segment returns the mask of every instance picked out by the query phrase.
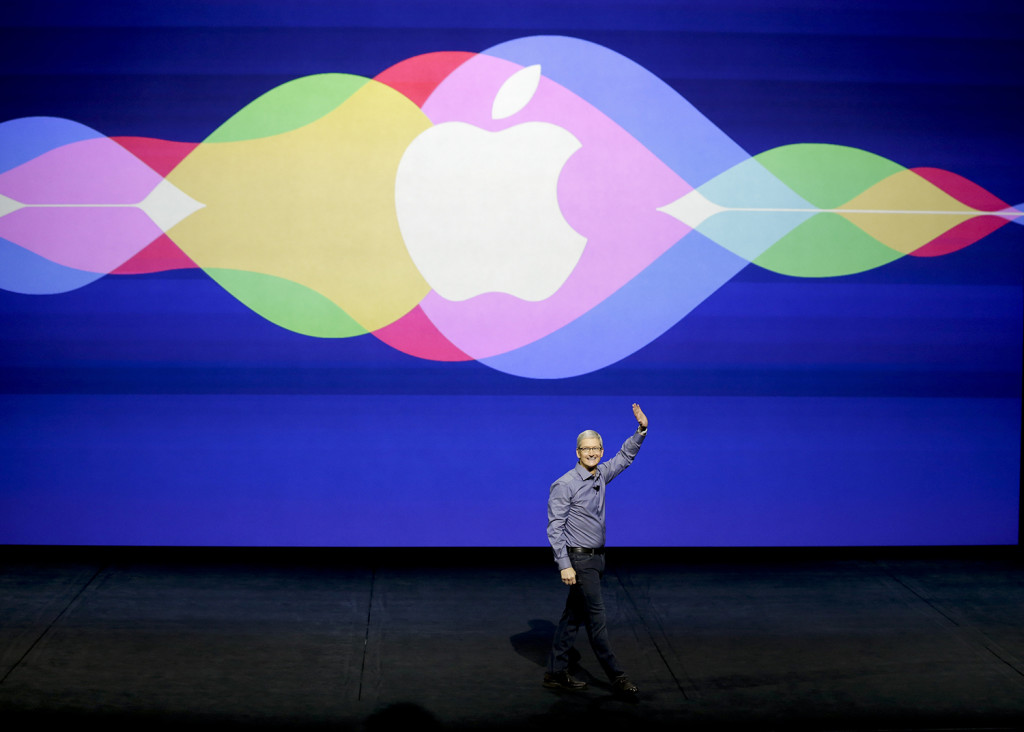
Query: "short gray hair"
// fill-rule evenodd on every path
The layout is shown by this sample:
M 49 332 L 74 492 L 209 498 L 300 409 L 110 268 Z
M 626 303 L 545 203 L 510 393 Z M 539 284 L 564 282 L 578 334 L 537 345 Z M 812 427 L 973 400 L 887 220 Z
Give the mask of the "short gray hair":
M 578 435 L 577 440 L 577 449 L 578 451 L 583 440 L 590 439 L 597 439 L 603 448 L 603 441 L 600 434 L 593 430 L 585 430 Z

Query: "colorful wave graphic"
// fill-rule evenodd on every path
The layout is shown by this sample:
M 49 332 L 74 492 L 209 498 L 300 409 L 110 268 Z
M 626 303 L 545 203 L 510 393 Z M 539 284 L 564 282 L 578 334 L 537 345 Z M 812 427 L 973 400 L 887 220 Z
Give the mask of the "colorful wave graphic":
M 866 151 L 824 144 L 793 144 L 750 155 L 663 81 L 629 59 L 596 44 L 565 37 L 529 37 L 501 44 L 481 53 L 443 52 L 409 58 L 371 79 L 342 73 L 297 78 L 250 103 L 199 144 L 107 136 L 75 122 L 56 118 L 17 118 L 0 126 L 0 287 L 23 294 L 55 294 L 80 288 L 103 276 L 199 267 L 253 311 L 282 327 L 314 337 L 339 338 L 370 334 L 407 354 L 438 361 L 475 360 L 512 375 L 554 379 L 588 373 L 623 359 L 663 333 L 750 263 L 793 277 L 835 277 L 873 269 L 904 256 L 935 257 L 966 247 L 1009 222 L 1022 223 L 1021 212 L 955 173 L 931 168 L 908 168 Z

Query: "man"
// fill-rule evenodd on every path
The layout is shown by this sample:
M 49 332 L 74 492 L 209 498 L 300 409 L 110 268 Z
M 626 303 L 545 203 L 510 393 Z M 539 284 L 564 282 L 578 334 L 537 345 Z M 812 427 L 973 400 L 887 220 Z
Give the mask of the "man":
M 601 586 L 605 565 L 604 553 L 605 531 L 605 493 L 607 484 L 632 463 L 647 433 L 648 419 L 636 403 L 631 406 L 638 425 L 636 432 L 629 437 L 615 456 L 603 463 L 603 443 L 600 435 L 592 430 L 583 431 L 577 439 L 577 465 L 551 485 L 548 506 L 548 536 L 563 583 L 569 587 L 568 598 L 554 637 L 547 670 L 543 682 L 544 687 L 583 691 L 587 685 L 568 674 L 569 654 L 580 626 L 586 627 L 592 648 L 616 693 L 634 698 L 639 692 L 623 671 L 609 645 Z

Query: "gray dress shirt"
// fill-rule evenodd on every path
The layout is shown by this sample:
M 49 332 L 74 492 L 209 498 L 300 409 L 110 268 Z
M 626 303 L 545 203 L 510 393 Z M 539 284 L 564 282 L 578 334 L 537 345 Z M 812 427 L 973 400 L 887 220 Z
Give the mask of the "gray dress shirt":
M 578 464 L 552 484 L 549 495 L 547 535 L 553 550 L 554 558 L 560 570 L 570 567 L 571 563 L 568 557 L 567 547 L 602 548 L 605 542 L 605 494 L 607 484 L 632 463 L 646 435 L 646 430 L 638 430 L 626 440 L 620 449 L 612 458 L 599 464 L 594 475 Z

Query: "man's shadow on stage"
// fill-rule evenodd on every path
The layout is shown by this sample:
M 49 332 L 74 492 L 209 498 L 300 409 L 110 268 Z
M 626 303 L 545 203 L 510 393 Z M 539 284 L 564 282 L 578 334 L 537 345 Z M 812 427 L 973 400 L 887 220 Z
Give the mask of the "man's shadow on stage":
M 556 627 L 554 623 L 541 619 L 533 619 L 528 622 L 530 630 L 510 636 L 510 642 L 514 650 L 520 655 L 541 667 L 546 669 Z M 569 672 L 574 676 L 589 683 L 597 682 L 598 687 L 602 685 L 602 680 L 594 677 L 585 669 L 580 666 L 581 656 L 574 646 L 569 652 Z

